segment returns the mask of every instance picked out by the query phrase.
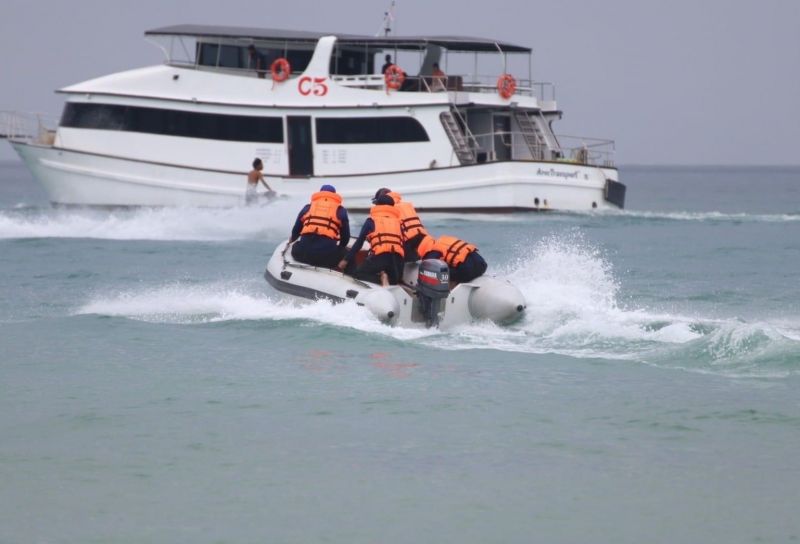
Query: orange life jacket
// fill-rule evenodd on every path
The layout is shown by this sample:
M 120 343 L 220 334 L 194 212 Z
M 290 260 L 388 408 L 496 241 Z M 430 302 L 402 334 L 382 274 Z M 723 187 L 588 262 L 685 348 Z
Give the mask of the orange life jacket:
M 370 218 L 374 221 L 375 229 L 367 235 L 367 239 L 370 244 L 372 253 L 376 255 L 384 253 L 396 253 L 404 257 L 403 240 L 400 223 L 400 213 L 394 206 L 384 205 L 374 205 L 370 211 Z
M 429 234 L 422 224 L 412 203 L 407 201 L 403 201 L 400 194 L 393 192 L 387 193 L 395 202 L 395 208 L 400 212 L 401 226 L 401 230 L 405 240 L 410 239 L 421 233 L 425 235 Z
M 469 254 L 477 250 L 476 246 L 452 236 L 443 235 L 436 239 L 432 248 L 427 251 L 439 251 L 442 255 L 442 259 L 451 267 L 457 267 L 462 264 Z
M 418 255 L 422 258 L 432 249 L 435 242 L 435 240 L 432 236 L 428 235 L 422 239 L 418 245 L 417 249 Z
M 310 209 L 302 218 L 302 226 L 301 235 L 314 234 L 325 236 L 338 241 L 340 237 L 341 222 L 337 216 L 337 211 L 342 202 L 342 198 L 339 194 L 327 191 L 320 191 L 312 194 Z

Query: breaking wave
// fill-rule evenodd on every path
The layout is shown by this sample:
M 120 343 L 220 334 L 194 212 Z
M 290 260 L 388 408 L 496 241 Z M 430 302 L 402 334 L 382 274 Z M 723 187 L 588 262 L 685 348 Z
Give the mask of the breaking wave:
M 125 291 L 107 295 L 99 295 L 76 311 L 76 315 L 93 314 L 127 318 L 156 323 L 188 324 L 259 320 L 284 321 L 305 321 L 382 334 L 388 334 L 400 340 L 419 338 L 439 333 L 431 330 L 394 328 L 383 325 L 372 316 L 369 311 L 351 301 L 336 305 L 326 300 L 312 301 L 298 300 L 278 294 L 270 295 L 265 293 L 269 288 L 260 282 L 257 287 L 251 282 L 226 282 L 200 285 L 177 283 L 150 289 Z
M 117 240 L 223 241 L 249 239 L 264 239 L 265 235 L 285 236 L 293 223 L 301 204 L 297 201 L 283 200 L 262 207 L 202 208 L 137 208 L 110 210 L 83 208 L 24 208 L 0 211 L 0 239 L 59 238 L 89 238 Z
M 56 208 L 22 207 L 0 210 L 0 239 L 65 238 L 84 238 L 118 240 L 195 241 L 263 240 L 267 238 L 281 238 L 286 235 L 303 203 L 297 199 L 286 199 L 261 207 L 203 208 L 186 207 L 101 209 L 95 208 Z M 800 213 L 755 215 L 740 213 L 702 212 L 656 212 L 623 210 L 625 211 L 488 214 L 472 216 L 467 220 L 456 214 L 435 213 L 426 215 L 426 222 L 433 228 L 458 225 L 463 222 L 506 223 L 573 222 L 590 218 L 601 221 L 666 222 L 682 221 L 739 223 L 747 222 L 783 223 L 800 221 Z
M 501 327 L 488 323 L 478 323 L 447 331 L 402 328 L 382 325 L 363 308 L 349 302 L 334 306 L 327 301 L 308 302 L 287 298 L 271 291 L 260 282 L 249 281 L 194 285 L 180 283 L 95 297 L 75 313 L 117 316 L 153 322 L 186 324 L 243 320 L 300 321 L 327 325 L 414 342 L 437 349 L 487 349 L 535 354 L 559 354 L 573 357 L 624 360 L 661 367 L 738 377 L 781 377 L 800 374 L 800 320 L 748 322 L 737 319 L 715 319 L 655 312 L 624 305 L 619 302 L 620 285 L 614 277 L 612 266 L 599 250 L 588 243 L 576 231 L 566 235 L 552 236 L 538 242 L 531 256 L 521 256 L 500 272 L 518 286 L 525 295 L 528 306 L 524 319 L 511 327 Z
M 660 221 L 725 222 L 742 223 L 773 223 L 800 222 L 800 213 L 763 214 L 741 213 L 728 213 L 715 211 L 705 212 L 674 211 L 670 212 L 625 210 L 612 210 L 600 212 L 588 212 L 595 216 L 614 217 L 643 220 Z
M 539 241 L 530 257 L 523 257 L 508 267 L 507 277 L 522 290 L 528 305 L 523 322 L 507 328 L 473 324 L 452 335 L 447 344 L 451 349 L 488 348 L 531 353 L 554 353 L 583 358 L 588 357 L 636 361 L 663 367 L 678 368 L 691 371 L 723 374 L 734 377 L 781 377 L 800 373 L 800 320 L 764 321 L 751 323 L 738 319 L 715 319 L 649 311 L 619 303 L 620 284 L 615 280 L 611 264 L 598 249 L 585 241 L 578 231 L 566 235 L 554 236 Z

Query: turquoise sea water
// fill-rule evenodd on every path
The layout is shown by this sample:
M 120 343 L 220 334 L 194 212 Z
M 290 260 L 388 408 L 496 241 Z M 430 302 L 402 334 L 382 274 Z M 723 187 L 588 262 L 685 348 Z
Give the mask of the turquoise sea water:
M 269 253 L 286 236 L 301 202 L 285 202 L 266 208 L 97 210 L 53 209 L 21 164 L 4 163 L 0 173 L 0 542 L 631 542 L 791 542 L 800 540 L 800 253 L 800 168 L 621 168 L 621 177 L 629 186 L 628 211 L 605 214 L 525 214 L 464 218 L 442 214 L 422 216 L 431 231 L 458 235 L 477 244 L 495 272 L 510 276 L 525 293 L 529 310 L 524 321 L 506 329 L 484 324 L 444 332 L 382 327 L 356 306 L 296 303 L 272 291 L 261 276 Z

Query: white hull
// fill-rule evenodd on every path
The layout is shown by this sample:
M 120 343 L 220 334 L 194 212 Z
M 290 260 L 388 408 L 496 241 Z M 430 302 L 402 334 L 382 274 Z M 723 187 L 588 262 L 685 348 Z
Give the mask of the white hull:
M 371 283 L 363 282 L 334 270 L 314 267 L 293 261 L 284 241 L 275 250 L 267 265 L 265 278 L 276 290 L 307 299 L 328 299 L 338 302 L 353 300 L 356 304 L 366 307 L 378 319 L 387 324 L 408 327 L 420 327 L 426 325 L 425 317 L 421 314 L 420 303 L 412 288 L 416 286 L 418 263 L 406 263 L 402 286 L 383 287 Z M 439 328 L 448 328 L 478 320 L 490 320 L 499 324 L 508 324 L 520 318 L 525 308 L 525 302 L 521 292 L 506 281 L 483 275 L 469 283 L 462 283 L 453 288 L 443 302 L 438 324 Z
M 123 206 L 235 206 L 244 200 L 246 170 L 256 157 L 263 163 L 263 173 L 278 194 L 306 198 L 323 183 L 335 184 L 351 209 L 364 210 L 378 187 L 388 187 L 403 194 L 421 210 L 502 212 L 517 210 L 585 210 L 624 207 L 625 188 L 613 166 L 613 142 L 555 134 L 551 125 L 562 117 L 553 96 L 547 101 L 543 84 L 535 84 L 530 77 L 516 89 L 495 88 L 496 73 L 485 86 L 478 71 L 478 53 L 500 54 L 503 67 L 508 53 L 530 55 L 530 48 L 481 39 L 417 39 L 401 42 L 366 36 L 337 36 L 304 32 L 183 25 L 152 31 L 171 40 L 196 40 L 193 46 L 179 48 L 189 58 L 173 61 L 166 48 L 167 63 L 108 75 L 60 89 L 69 96 L 57 128 L 45 131 L 39 119 L 27 131 L 19 130 L 17 117 L 9 117 L 10 127 L 0 132 L 8 137 L 55 204 Z M 399 48 L 420 53 L 418 66 L 409 66 L 409 86 L 389 85 L 374 62 L 382 53 Z M 453 54 L 472 55 L 474 74 L 448 74 L 447 85 L 433 85 L 432 69 L 449 47 Z M 256 46 L 263 55 L 287 55 L 295 67 L 280 78 L 258 69 Z
M 279 194 L 305 198 L 323 183 L 333 183 L 350 209 L 368 209 L 370 199 L 378 187 L 387 186 L 402 194 L 420 210 L 466 211 L 560 210 L 617 209 L 605 197 L 607 179 L 617 181 L 617 170 L 569 163 L 524 161 L 509 161 L 401 172 L 311 177 L 268 177 L 268 181 Z M 20 142 L 11 142 L 15 149 L 44 188 L 52 203 L 68 205 L 129 206 L 235 206 L 244 202 L 245 173 L 204 169 L 121 158 Z

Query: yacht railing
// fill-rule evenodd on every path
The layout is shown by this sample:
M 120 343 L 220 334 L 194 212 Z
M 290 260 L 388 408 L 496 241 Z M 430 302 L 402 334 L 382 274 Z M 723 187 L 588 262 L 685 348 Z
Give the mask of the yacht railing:
M 58 120 L 54 117 L 43 113 L 33 112 L 0 111 L 0 139 L 6 139 L 43 145 L 50 145 L 54 143 Z
M 498 136 L 502 144 L 508 148 L 508 153 L 511 161 L 537 160 L 539 156 L 543 160 L 602 167 L 614 167 L 615 142 L 613 140 L 583 137 L 555 135 L 559 143 L 558 148 L 550 148 L 543 145 L 533 151 L 526 141 L 522 131 L 494 131 L 490 132 L 473 134 L 472 139 L 476 146 L 475 151 L 477 157 L 485 152 L 486 162 L 498 160 L 498 155 L 495 143 Z
M 555 84 L 548 82 L 541 82 L 528 79 L 516 79 L 517 84 L 516 93 L 525 96 L 532 96 L 541 101 L 556 101 Z M 496 93 L 498 76 L 489 75 L 465 76 L 465 80 L 463 84 L 463 90 L 467 92 L 473 92 Z
M 491 82 L 491 76 L 481 76 L 477 78 L 470 76 L 451 75 L 438 78 L 430 76 L 407 76 L 400 91 L 425 92 L 435 92 L 452 91 L 482 93 L 497 93 L 497 77 Z M 555 101 L 555 86 L 548 82 L 536 82 L 525 79 L 517 80 L 516 94 L 535 97 L 543 101 Z M 332 79 L 341 85 L 349 87 L 368 89 L 381 89 L 385 87 L 384 77 L 378 73 L 368 75 L 333 75 Z
M 452 106 L 451 110 L 458 119 L 459 121 L 465 137 L 468 143 L 473 146 L 476 150 L 479 146 L 478 140 L 475 135 L 471 130 L 469 126 L 468 122 L 462 111 L 458 107 Z
M 563 135 L 555 135 L 559 145 L 559 150 L 562 154 L 563 160 L 570 160 L 581 163 L 612 167 L 614 166 L 615 152 L 615 140 L 579 136 Z
M 437 92 L 450 91 L 497 94 L 497 76 L 485 75 L 471 75 L 449 75 L 438 79 L 431 76 L 406 76 L 404 83 L 400 91 L 407 92 Z M 173 59 L 168 64 L 175 67 L 217 72 L 248 77 L 260 77 L 264 79 L 272 79 L 269 69 L 257 70 L 250 68 L 244 68 L 202 65 Z M 380 90 L 385 88 L 384 76 L 380 74 L 366 74 L 350 75 L 336 74 L 331 76 L 332 80 L 343 86 L 363 89 Z M 539 101 L 555 101 L 555 87 L 553 83 L 535 81 L 527 79 L 517 79 L 516 95 L 536 97 Z M 299 75 L 296 71 L 293 75 Z
M 369 75 L 335 75 L 331 76 L 335 82 L 343 86 L 370 89 L 376 89 L 383 88 L 385 85 L 384 76 L 379 74 L 371 74 Z

